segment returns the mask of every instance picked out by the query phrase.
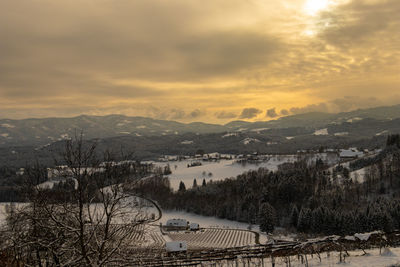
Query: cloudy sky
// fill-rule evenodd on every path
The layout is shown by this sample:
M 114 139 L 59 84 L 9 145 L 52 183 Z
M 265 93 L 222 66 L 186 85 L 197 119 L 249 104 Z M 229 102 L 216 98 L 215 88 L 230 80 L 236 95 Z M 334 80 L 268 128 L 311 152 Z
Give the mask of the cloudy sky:
M 286 115 L 314 111 L 335 112 L 367 107 L 400 103 L 400 0 L 90 0 L 0 0 L 0 118 L 17 118 L 57 116 L 120 114 L 186 121 L 225 122 L 238 119 L 249 120 L 266 120 Z

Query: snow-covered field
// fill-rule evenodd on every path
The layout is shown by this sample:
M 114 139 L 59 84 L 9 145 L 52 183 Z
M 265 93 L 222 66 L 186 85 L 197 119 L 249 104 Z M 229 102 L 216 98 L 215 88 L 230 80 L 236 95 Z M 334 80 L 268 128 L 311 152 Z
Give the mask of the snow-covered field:
M 350 177 L 353 181 L 353 182 L 357 181 L 359 183 L 364 183 L 366 174 L 367 172 L 367 168 L 363 168 L 352 172 L 350 172 Z
M 175 211 L 165 210 L 162 217 L 160 221 L 163 225 L 166 224 L 167 220 L 177 218 L 185 219 L 190 222 L 200 223 L 199 224 L 201 228 L 215 228 L 232 229 L 236 229 L 249 230 L 249 224 L 225 219 L 221 219 L 214 217 L 203 216 L 195 214 L 182 211 Z M 259 232 L 260 234 L 260 243 L 264 243 L 268 241 L 267 235 L 260 233 L 259 229 L 258 225 L 252 225 L 251 228 L 252 231 Z
M 257 259 L 248 259 L 244 257 L 239 257 L 235 260 L 228 263 L 224 262 L 218 263 L 217 266 L 229 267 L 232 266 L 238 266 L 242 267 L 249 266 L 266 266 L 285 267 L 289 266 L 294 267 L 331 267 L 335 266 L 358 267 L 395 267 L 400 266 L 400 248 L 392 248 L 388 249 L 382 249 L 382 254 L 379 253 L 379 249 L 367 250 L 365 256 L 363 251 L 349 251 L 350 256 L 345 257 L 344 261 L 340 262 L 340 258 L 339 253 L 335 252 L 325 253 L 321 254 L 321 262 L 317 255 L 307 255 L 307 264 L 304 260 L 303 264 L 298 256 L 292 256 L 288 258 L 283 257 L 274 259 L 275 264 L 272 266 L 271 258 Z M 204 266 L 215 266 L 210 264 L 211 265 L 204 264 Z
M 0 227 L 5 223 L 6 215 L 6 207 L 8 203 L 0 203 Z
M 176 232 L 173 231 L 168 234 L 169 239 L 175 241 L 186 241 L 188 246 L 189 250 L 201 249 L 202 250 L 206 249 L 219 248 L 227 248 L 244 246 L 255 245 L 255 234 L 251 232 L 247 231 L 240 230 L 222 229 L 206 229 L 201 231 L 193 232 L 182 232 L 184 231 Z
M 234 160 L 221 160 L 216 162 L 204 161 L 201 166 L 189 167 L 186 166 L 194 160 L 186 160 L 169 162 L 172 174 L 167 176 L 170 178 L 171 187 L 176 191 L 179 187 L 180 180 L 185 183 L 186 188 L 190 188 L 193 184 L 193 180 L 197 178 L 197 184 L 200 186 L 204 178 L 207 182 L 211 180 L 215 181 L 227 178 L 234 177 L 250 170 L 256 170 L 261 167 L 266 168 L 272 171 L 277 170 L 278 165 L 287 162 L 293 162 L 298 159 L 296 155 L 289 155 L 287 156 L 273 156 L 269 161 L 258 164 L 250 164 L 242 165 L 234 162 Z M 156 165 L 160 166 L 164 166 L 168 163 L 162 162 L 157 162 Z
M 350 134 L 347 132 L 339 132 L 334 134 L 336 136 L 346 136 Z
M 328 267 L 335 266 L 358 267 L 381 267 L 398 266 L 400 263 L 400 248 L 391 248 L 387 249 L 382 249 L 382 254 L 379 253 L 379 249 L 366 250 L 367 254 L 365 256 L 362 250 L 356 251 L 349 251 L 350 256 L 346 256 L 345 261 L 340 263 L 339 253 L 335 252 L 329 254 L 329 258 L 327 253 L 321 254 L 321 263 L 319 259 L 315 254 L 312 258 L 309 254 L 308 257 L 308 267 Z M 291 264 L 290 266 L 294 267 L 307 266 L 298 260 L 296 255 L 296 257 L 291 257 Z M 284 258 L 277 258 L 275 261 L 275 267 L 288 266 Z M 265 260 L 266 266 L 270 266 L 271 263 L 267 263 Z
M 200 227 L 205 228 L 210 228 L 214 227 L 219 228 L 242 229 L 247 230 L 249 225 L 248 224 L 234 221 L 212 217 L 198 215 L 182 211 L 177 211 L 163 210 L 163 216 L 160 222 L 164 224 L 170 219 L 179 218 L 185 219 L 190 222 L 194 222 L 199 223 Z M 258 230 L 258 226 L 253 229 Z
M 328 129 L 326 128 L 322 129 L 320 129 L 315 131 L 313 134 L 314 135 L 328 135 L 329 133 L 328 134 Z

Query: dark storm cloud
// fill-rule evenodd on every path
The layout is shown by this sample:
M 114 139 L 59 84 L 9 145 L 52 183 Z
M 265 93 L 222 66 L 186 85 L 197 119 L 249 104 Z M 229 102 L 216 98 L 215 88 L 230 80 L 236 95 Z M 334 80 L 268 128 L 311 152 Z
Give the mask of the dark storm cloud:
M 399 41 L 400 33 L 398 30 L 400 27 L 400 1 L 396 0 L 372 1 L 358 0 L 354 0 L 346 4 L 341 6 L 332 12 L 326 12 L 321 15 L 321 24 L 329 23 L 327 27 L 322 31 L 320 37 L 332 44 L 336 46 L 348 49 L 355 48 L 360 45 L 364 47 L 371 42 L 385 44 Z M 392 34 L 387 34 L 389 32 Z
M 244 108 L 241 113 L 239 117 L 241 119 L 250 119 L 255 118 L 258 114 L 262 113 L 262 111 L 256 108 Z
M 238 116 L 237 114 L 233 112 L 221 111 L 215 113 L 215 117 L 219 119 L 230 119 L 237 118 Z
M 328 112 L 328 106 L 324 103 L 318 103 L 320 104 L 316 104 L 308 105 L 304 107 L 292 107 L 290 110 L 291 113 L 295 114 L 299 114 L 313 112 Z
M 184 111 L 180 109 L 172 109 L 172 110 L 168 112 L 166 118 L 169 119 L 181 119 L 185 117 L 186 115 L 185 111 Z
M 282 109 L 280 112 L 281 115 L 286 116 L 290 114 L 288 110 L 286 109 Z
M 276 114 L 276 109 L 274 108 L 270 109 L 268 109 L 266 113 L 266 116 L 272 118 L 274 118 L 278 116 L 277 112 Z
M 194 110 L 191 112 L 190 112 L 189 116 L 192 118 L 197 118 L 202 116 L 205 115 L 205 111 L 199 110 L 200 109 L 196 109 Z

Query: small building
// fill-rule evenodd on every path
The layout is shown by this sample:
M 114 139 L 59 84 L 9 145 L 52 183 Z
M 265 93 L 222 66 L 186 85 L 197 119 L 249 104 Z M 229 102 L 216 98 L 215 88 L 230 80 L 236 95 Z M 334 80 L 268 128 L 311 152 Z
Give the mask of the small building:
M 187 242 L 185 241 L 173 241 L 171 242 L 166 242 L 166 251 L 170 253 L 173 252 L 186 252 L 187 250 Z
M 197 223 L 190 223 L 189 228 L 191 231 L 196 231 L 200 229 L 199 224 Z
M 177 219 L 171 219 L 167 221 L 166 226 L 169 227 L 185 228 L 186 229 L 188 225 L 188 221 L 184 219 L 179 219 L 179 218 Z
M 216 160 L 220 159 L 220 154 L 217 152 L 212 153 L 208 154 L 209 159 L 214 160 Z
M 343 149 L 341 150 L 339 155 L 341 159 L 354 159 L 360 157 L 364 155 L 364 153 L 359 151 L 355 148 L 351 148 L 349 149 Z

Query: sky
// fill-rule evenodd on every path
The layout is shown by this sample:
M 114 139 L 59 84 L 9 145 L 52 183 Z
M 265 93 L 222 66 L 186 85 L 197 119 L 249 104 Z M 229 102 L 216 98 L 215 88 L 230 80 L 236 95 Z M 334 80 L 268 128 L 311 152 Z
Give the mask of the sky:
M 274 119 L 284 116 L 314 111 L 335 112 L 400 103 L 400 0 L 144 0 L 0 0 L 0 118 L 69 117 L 84 114 L 92 115 L 123 114 L 131 116 L 142 116 L 186 122 L 197 121 L 220 123 L 236 120 L 260 121 Z

